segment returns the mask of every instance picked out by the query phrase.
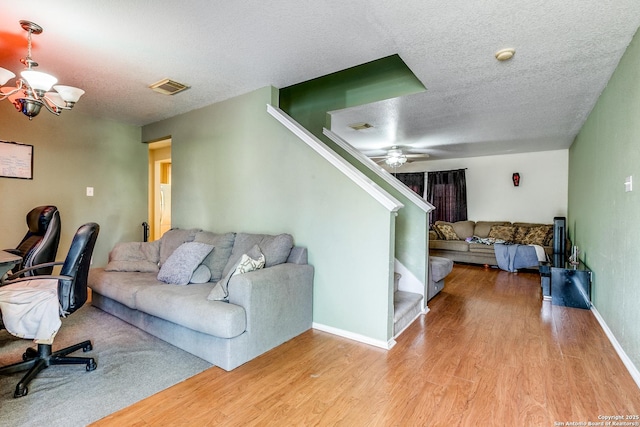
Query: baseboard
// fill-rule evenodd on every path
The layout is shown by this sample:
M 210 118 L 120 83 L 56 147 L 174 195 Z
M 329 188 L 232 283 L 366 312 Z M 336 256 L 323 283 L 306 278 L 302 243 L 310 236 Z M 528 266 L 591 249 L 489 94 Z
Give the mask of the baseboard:
M 395 339 L 391 339 L 385 342 L 385 341 L 373 339 L 369 337 L 351 332 L 336 328 L 326 325 L 313 322 L 312 328 L 318 330 L 349 339 L 370 345 L 387 350 L 390 350 L 396 343 Z
M 640 373 L 637 368 L 628 356 L 600 314 L 592 304 L 591 310 L 594 315 L 605 333 L 614 347 L 620 358 L 627 369 L 640 389 Z

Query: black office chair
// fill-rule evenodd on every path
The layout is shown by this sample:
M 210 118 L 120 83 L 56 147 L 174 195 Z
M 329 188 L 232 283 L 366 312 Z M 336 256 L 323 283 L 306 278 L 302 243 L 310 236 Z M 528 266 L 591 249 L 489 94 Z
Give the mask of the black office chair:
M 87 282 L 91 259 L 93 251 L 99 231 L 99 225 L 95 223 L 88 223 L 80 227 L 73 238 L 67 257 L 63 263 L 57 262 L 33 266 L 29 269 L 47 268 L 62 264 L 60 275 L 49 275 L 33 277 L 21 277 L 5 283 L 0 289 L 0 304 L 12 304 L 15 300 L 15 293 L 30 287 L 34 283 L 43 283 L 51 279 L 57 280 L 57 294 L 61 312 L 65 315 L 73 313 L 87 301 Z M 81 349 L 85 352 L 92 350 L 91 342 L 87 340 L 75 345 L 53 352 L 51 344 L 38 343 L 37 350 L 29 347 L 23 355 L 23 361 L 0 368 L 0 374 L 9 374 L 22 371 L 29 370 L 16 387 L 14 397 L 21 397 L 27 395 L 28 391 L 27 385 L 40 371 L 52 365 L 85 364 L 87 372 L 96 369 L 97 365 L 93 358 L 75 357 L 66 357 L 71 353 Z M 36 338 L 33 336 L 23 336 L 23 338 Z M 29 281 L 31 285 L 25 286 Z M 8 320 L 4 319 L 7 324 Z
M 61 226 L 59 211 L 56 206 L 40 206 L 33 209 L 27 214 L 26 219 L 28 230 L 18 246 L 14 249 L 5 249 L 5 251 L 21 256 L 23 260 L 20 264 L 15 266 L 12 270 L 12 272 L 28 268 L 34 265 L 48 263 L 55 261 L 60 238 Z M 24 273 L 26 276 L 45 275 L 51 274 L 53 270 L 53 266 L 32 270 L 28 270 Z

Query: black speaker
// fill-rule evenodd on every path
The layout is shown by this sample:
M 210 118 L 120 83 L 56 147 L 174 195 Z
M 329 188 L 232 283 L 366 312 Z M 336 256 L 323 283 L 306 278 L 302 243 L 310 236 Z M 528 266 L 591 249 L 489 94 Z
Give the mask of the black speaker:
M 565 255 L 566 228 L 566 217 L 555 217 L 553 225 L 553 253 L 558 254 Z

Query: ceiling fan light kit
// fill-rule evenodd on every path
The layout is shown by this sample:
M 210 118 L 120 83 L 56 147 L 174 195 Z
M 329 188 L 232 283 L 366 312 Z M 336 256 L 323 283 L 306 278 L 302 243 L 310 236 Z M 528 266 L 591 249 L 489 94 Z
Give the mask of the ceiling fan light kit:
M 391 167 L 397 167 L 401 166 L 405 163 L 407 162 L 407 157 L 401 153 L 397 154 L 391 155 L 385 159 L 385 163 Z
M 422 149 L 402 148 L 396 145 L 395 145 L 386 150 L 386 154 L 381 156 L 370 154 L 367 156 L 379 163 L 384 163 L 389 166 L 395 168 L 399 167 L 408 162 L 426 160 L 430 156 Z M 410 151 L 416 151 L 413 153 Z
M 495 56 L 498 61 L 506 61 L 511 59 L 515 54 L 515 49 L 511 48 L 507 48 L 505 49 L 499 50 L 499 51 L 495 53 Z
M 16 79 L 15 87 L 3 87 L 7 82 L 17 76 L 12 72 L 1 67 L 0 68 L 0 100 L 9 99 L 20 112 L 31 119 L 39 114 L 43 105 L 50 112 L 58 116 L 62 111 L 71 109 L 85 92 L 81 89 L 69 86 L 57 85 L 57 78 L 49 74 L 34 70 L 39 64 L 31 58 L 32 34 L 40 34 L 43 30 L 41 26 L 29 21 L 21 20 L 20 25 L 28 34 L 28 51 L 26 57 L 19 61 L 27 67 L 20 73 L 21 77 Z M 54 91 L 50 92 L 53 87 Z

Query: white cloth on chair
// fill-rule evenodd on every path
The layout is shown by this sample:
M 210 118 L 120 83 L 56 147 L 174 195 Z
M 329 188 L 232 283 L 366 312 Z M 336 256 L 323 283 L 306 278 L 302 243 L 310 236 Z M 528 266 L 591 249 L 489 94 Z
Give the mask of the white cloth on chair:
M 18 338 L 31 338 L 43 343 L 51 343 L 61 325 L 60 314 L 60 307 L 58 297 L 58 279 L 33 279 L 32 280 L 17 282 L 0 287 L 0 310 L 2 314 L 2 320 L 7 331 Z

